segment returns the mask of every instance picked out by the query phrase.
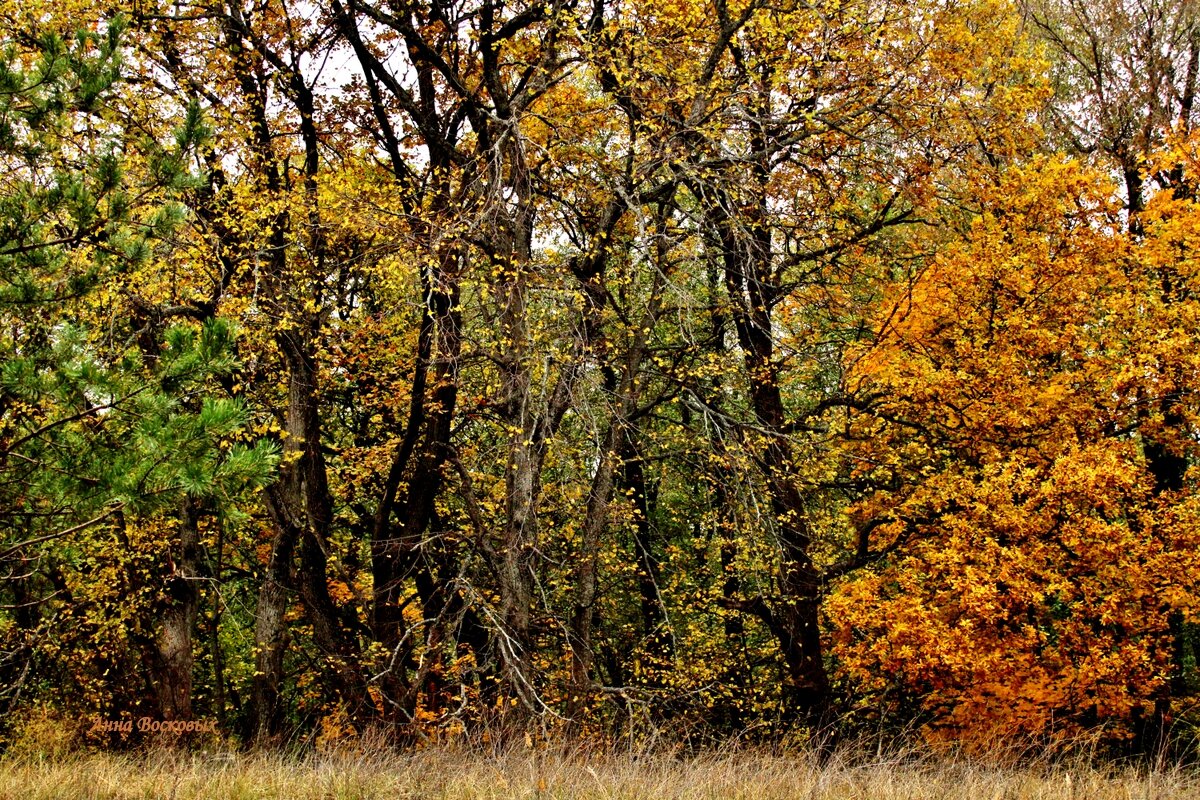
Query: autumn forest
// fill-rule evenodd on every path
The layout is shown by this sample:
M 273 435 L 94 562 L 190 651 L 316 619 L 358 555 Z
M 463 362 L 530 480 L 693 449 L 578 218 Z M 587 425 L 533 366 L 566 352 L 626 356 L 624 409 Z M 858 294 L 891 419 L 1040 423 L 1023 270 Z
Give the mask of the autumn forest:
M 1200 721 L 1200 300 L 1200 4 L 1189 0 L 185 0 L 3 0 L 0 12 L 0 743 L 48 719 L 114 746 L 137 743 L 108 720 L 207 721 L 241 744 L 344 739 L 379 730 L 403 743 L 534 730 L 585 738 L 656 736 L 692 742 L 896 731 L 928 741 L 1061 741 L 1089 733 L 1123 753 L 1165 747 Z

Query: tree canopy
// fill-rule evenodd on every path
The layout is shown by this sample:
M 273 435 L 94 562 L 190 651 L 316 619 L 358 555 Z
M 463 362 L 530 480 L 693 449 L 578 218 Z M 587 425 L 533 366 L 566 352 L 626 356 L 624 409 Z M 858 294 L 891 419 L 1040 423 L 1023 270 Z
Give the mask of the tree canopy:
M 765 2 L 761 0 L 547 0 L 147 2 L 130 7 L 90 2 L 0 4 L 0 606 L 0 726 L 11 739 L 34 717 L 211 719 L 244 742 L 270 743 L 302 730 L 329 740 L 379 729 L 408 740 L 541 726 L 589 737 L 663 732 L 690 738 L 909 728 L 932 740 L 1059 739 L 1091 731 L 1128 748 L 1154 749 L 1195 722 L 1200 511 L 1196 490 L 1200 141 L 1194 131 L 1200 21 L 1192 1 L 1009 0 Z

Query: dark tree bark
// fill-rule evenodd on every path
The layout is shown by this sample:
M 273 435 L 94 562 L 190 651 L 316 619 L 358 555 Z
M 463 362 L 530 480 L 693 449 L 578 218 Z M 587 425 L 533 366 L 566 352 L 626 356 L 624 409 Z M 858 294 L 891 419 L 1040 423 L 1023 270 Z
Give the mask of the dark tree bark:
M 173 557 L 169 563 L 170 571 L 166 579 L 167 601 L 162 613 L 156 636 L 156 658 L 153 664 L 152 675 L 159 713 L 165 720 L 187 720 L 192 718 L 193 640 L 200 600 L 199 586 L 202 575 L 202 552 L 199 530 L 199 511 L 193 501 L 185 500 L 178 514 L 177 540 L 172 542 Z
M 654 524 L 654 508 L 656 504 L 656 491 L 647 481 L 643 465 L 643 458 L 638 445 L 636 428 L 626 428 L 618 451 L 621 459 L 620 484 L 629 489 L 637 512 L 634 522 L 633 540 L 638 566 L 638 589 L 644 639 L 651 658 L 664 665 L 669 664 L 673 658 L 674 640 L 661 593 L 661 568 Z

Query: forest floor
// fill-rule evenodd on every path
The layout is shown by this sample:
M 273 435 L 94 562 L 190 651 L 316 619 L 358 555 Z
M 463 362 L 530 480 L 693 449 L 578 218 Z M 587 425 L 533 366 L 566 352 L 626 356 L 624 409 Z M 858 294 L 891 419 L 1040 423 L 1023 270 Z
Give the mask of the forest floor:
M 1200 771 L 1181 768 L 1150 769 L 1099 765 L 1085 761 L 1005 766 L 995 761 L 943 756 L 834 757 L 822 765 L 807 755 L 771 755 L 747 752 L 715 753 L 684 758 L 668 755 L 600 755 L 565 751 L 553 752 L 517 747 L 506 752 L 434 748 L 414 752 L 318 753 L 307 755 L 162 752 L 132 756 L 97 752 L 57 756 L 27 755 L 0 757 L 0 800 L 145 800 L 150 798 L 243 800 L 273 798 L 292 800 L 505 800 L 530 799 L 645 800 L 990 800 L 1155 800 L 1200 798 Z

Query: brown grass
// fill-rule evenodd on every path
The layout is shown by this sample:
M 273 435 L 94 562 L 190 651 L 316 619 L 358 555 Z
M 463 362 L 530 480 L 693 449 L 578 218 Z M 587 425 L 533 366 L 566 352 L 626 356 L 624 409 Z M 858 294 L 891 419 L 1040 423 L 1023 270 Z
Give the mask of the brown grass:
M 436 748 L 404 754 L 383 750 L 305 755 L 161 752 L 136 756 L 94 752 L 56 756 L 27 754 L 0 759 L 0 800 L 126 800 L 150 798 L 208 799 L 286 798 L 290 800 L 485 800 L 572 798 L 660 800 L 901 800 L 1035 800 L 1074 800 L 1200 798 L 1200 773 L 1179 768 L 1152 770 L 1106 768 L 1081 762 L 1011 767 L 994 762 L 941 756 L 835 757 L 823 766 L 804 754 L 783 756 L 752 752 L 713 753 L 686 758 L 663 754 L 592 754 L 576 751 L 548 751 L 519 746 L 508 750 Z

